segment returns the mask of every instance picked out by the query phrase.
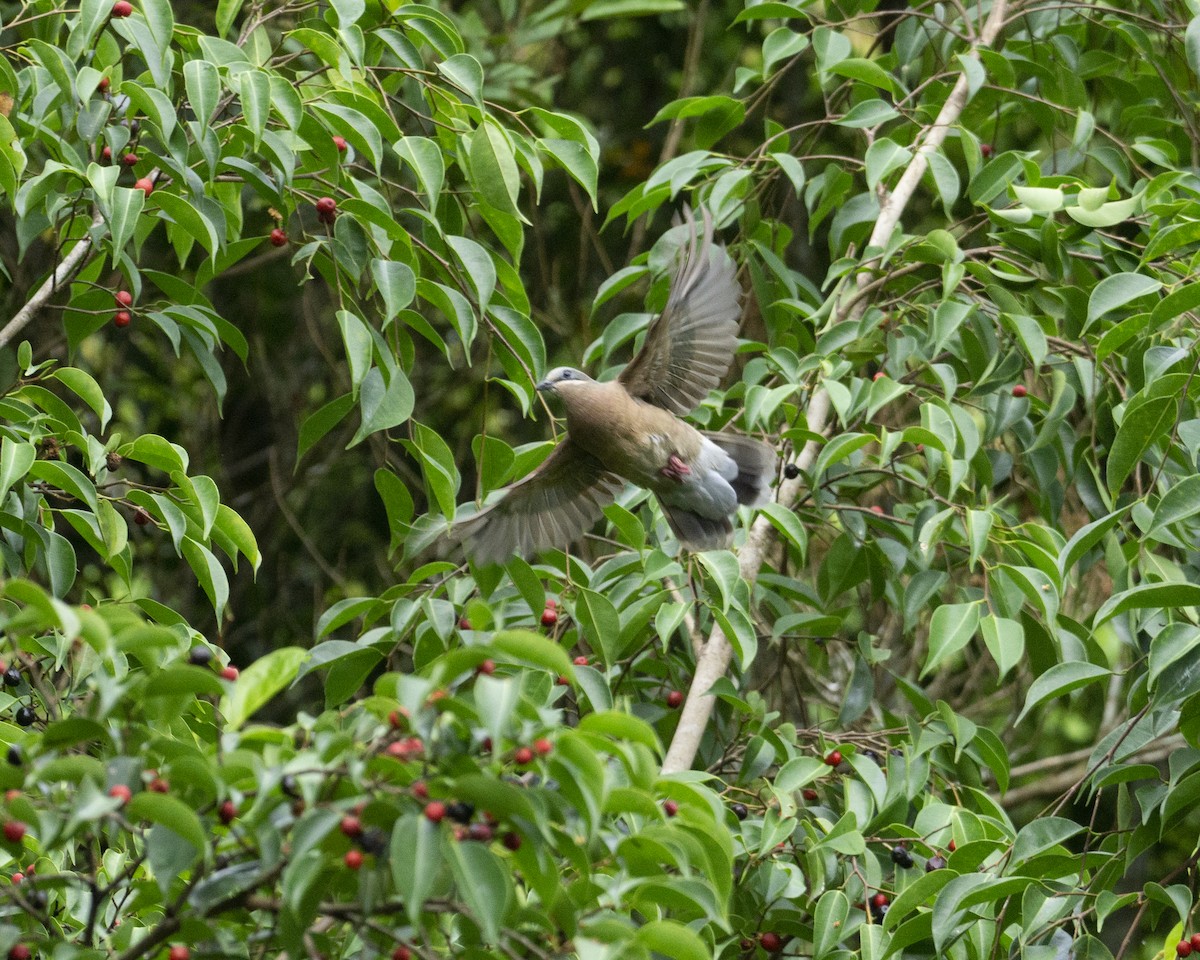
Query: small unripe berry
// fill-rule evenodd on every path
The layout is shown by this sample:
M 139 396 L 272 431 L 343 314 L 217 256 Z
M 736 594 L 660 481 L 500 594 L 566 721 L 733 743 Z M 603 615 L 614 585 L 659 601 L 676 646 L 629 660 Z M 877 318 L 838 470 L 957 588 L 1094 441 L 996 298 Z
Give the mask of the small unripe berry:
M 177 944 L 172 946 L 168 953 L 168 960 L 189 960 L 190 956 L 190 949 L 186 946 Z
M 124 328 L 130 325 L 132 320 L 132 316 L 130 312 L 125 310 L 121 310 L 116 312 L 113 317 L 113 324 L 118 328 Z
M 115 18 L 125 18 L 130 16 L 133 11 L 133 5 L 127 0 L 116 0 L 112 8 L 111 16 Z
M 1193 951 L 1200 951 L 1200 933 L 1195 933 L 1190 937 L 1189 941 L 1192 947 Z
M 882 892 L 877 892 L 871 899 L 871 905 L 875 907 L 881 907 L 886 905 L 890 902 L 888 896 Z
M 490 825 L 483 823 L 474 823 L 469 826 L 468 831 L 468 835 L 469 839 L 479 842 L 489 842 L 493 839 L 494 831 Z
M 424 815 L 431 823 L 439 823 L 445 818 L 446 812 L 446 805 L 440 801 L 431 801 L 424 807 Z
M 520 849 L 522 842 L 520 834 L 513 832 L 508 832 L 502 838 L 502 843 L 505 848 L 514 852 Z
M 133 303 L 133 296 L 131 292 L 126 290 L 119 290 L 113 295 L 117 304 L 124 308 L 130 307 Z
M 771 932 L 765 932 L 759 935 L 759 941 L 762 947 L 769 952 L 776 952 L 782 948 L 782 939 L 779 934 Z
M 356 816 L 348 815 L 343 817 L 340 823 L 340 829 L 342 833 L 348 837 L 353 838 L 360 836 L 363 831 L 361 820 Z
M 1023 398 L 1027 396 L 1027 389 L 1025 385 L 1021 384 L 1015 384 L 1012 389 L 1012 396 L 1015 398 Z
M 533 745 L 535 751 L 538 755 L 545 756 L 552 752 L 553 748 L 552 742 L 545 738 L 538 738 Z
M 135 166 L 138 162 L 139 158 L 137 154 L 133 152 L 129 152 L 122 156 L 121 162 L 124 166 L 131 167 Z
M 238 679 L 240 672 L 237 668 L 231 665 L 228 665 L 222 669 L 221 674 L 222 679 L 229 681 L 234 681 Z
M 819 796 L 816 790 L 811 788 L 807 788 L 802 791 L 803 799 L 807 802 L 814 802 L 818 800 Z
M 428 799 L 429 795 L 428 785 L 423 781 L 417 780 L 411 786 L 411 792 L 414 797 L 418 799 Z
M 994 154 L 994 147 L 989 143 L 980 143 L 980 152 L 983 159 L 987 160 Z
M 678 803 L 673 800 L 669 799 L 663 802 L 663 809 L 667 817 L 674 817 L 678 813 L 679 807 Z
M 6 840 L 12 843 L 17 843 L 21 841 L 25 835 L 27 827 L 24 822 L 16 820 L 5 821 L 3 828 L 3 833 Z
M 547 605 L 541 616 L 541 624 L 545 627 L 552 627 L 557 623 L 558 617 L 557 611 L 554 607 Z
M 288 245 L 288 238 L 287 234 L 282 228 L 276 227 L 270 232 L 269 239 L 271 244 L 276 247 L 282 247 Z
M 533 751 L 527 747 L 521 747 L 514 751 L 513 758 L 515 763 L 522 766 L 530 764 L 533 759 Z
M 491 675 L 495 673 L 496 667 L 495 661 L 489 658 L 484 660 L 476 669 L 477 674 Z
M 134 515 L 134 523 L 139 526 L 145 526 L 151 523 L 153 518 L 144 508 L 138 507 Z
M 11 947 L 8 953 L 8 960 L 29 960 L 32 955 L 30 947 L 22 943 L 18 943 Z
M 683 703 L 684 697 L 682 692 L 677 690 L 670 690 L 666 697 L 666 703 L 669 708 L 674 709 L 678 708 Z
M 12 884 L 17 885 L 24 881 L 25 877 L 25 874 L 19 871 L 17 871 L 11 875 L 11 880 Z
M 337 208 L 336 202 L 333 198 L 327 197 L 322 197 L 316 201 L 315 206 L 319 221 L 325 223 L 332 223 L 336 216 Z
M 218 810 L 218 816 L 223 824 L 228 825 L 237 817 L 238 811 L 236 804 L 231 800 L 225 800 L 220 806 Z
M 168 781 L 161 777 L 155 777 L 148 785 L 147 789 L 151 792 L 166 794 L 170 789 Z
M 332 137 L 332 141 L 338 151 L 343 153 L 347 151 L 348 147 L 346 140 L 340 136 L 336 135 Z
M 97 88 L 100 92 L 104 92 L 109 89 L 111 81 L 108 76 L 104 76 L 98 81 Z
M 112 151 L 111 147 L 106 145 L 101 149 L 101 159 L 105 162 L 110 162 L 112 157 Z
M 585 666 L 589 665 L 589 661 L 588 657 L 580 655 L 574 658 L 573 663 L 576 666 Z
M 1188 957 L 1192 952 L 1192 947 L 1189 940 L 1182 940 L 1177 943 L 1175 949 L 1176 955 L 1181 958 Z
M 134 188 L 142 191 L 146 197 L 150 196 L 154 189 L 154 182 L 148 178 L 144 177 L 138 179 L 134 184 Z
M 119 800 L 122 805 L 129 802 L 132 796 L 132 791 L 126 784 L 116 784 L 110 788 L 108 792 L 110 796 Z
M 396 947 L 392 954 L 392 960 L 411 960 L 412 955 L 411 950 L 407 947 L 403 945 Z
M 843 758 L 839 750 L 834 750 L 825 756 L 824 762 L 831 767 L 836 767 L 841 764 Z
M 354 870 L 360 869 L 364 861 L 364 854 L 358 850 L 349 850 L 344 857 L 344 862 L 347 868 Z

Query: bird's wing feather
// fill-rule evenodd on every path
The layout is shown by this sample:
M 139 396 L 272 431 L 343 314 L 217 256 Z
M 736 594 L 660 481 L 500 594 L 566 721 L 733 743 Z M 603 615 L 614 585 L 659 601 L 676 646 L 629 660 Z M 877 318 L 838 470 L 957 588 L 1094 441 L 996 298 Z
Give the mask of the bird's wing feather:
M 566 547 L 597 521 L 604 506 L 611 503 L 624 484 L 601 463 L 568 438 L 533 472 L 510 488 L 499 501 L 454 526 L 450 537 L 463 544 L 467 556 L 479 566 L 500 563 L 518 554 L 527 557 L 548 547 Z
M 620 375 L 619 380 L 634 396 L 681 416 L 692 411 L 725 376 L 736 348 L 741 291 L 736 281 L 736 267 L 723 246 L 713 245 L 711 216 L 704 210 L 702 233 L 689 212 L 685 215 L 691 234 L 681 253 L 668 301 L 661 315 L 651 325 L 642 348 Z

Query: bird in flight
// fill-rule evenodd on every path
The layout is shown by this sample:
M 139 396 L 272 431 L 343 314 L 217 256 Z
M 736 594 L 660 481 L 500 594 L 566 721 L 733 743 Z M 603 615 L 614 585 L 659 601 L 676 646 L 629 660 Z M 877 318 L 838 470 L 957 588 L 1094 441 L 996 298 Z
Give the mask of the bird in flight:
M 741 308 L 734 262 L 722 245 L 713 244 L 711 218 L 704 210 L 700 230 L 689 210 L 684 212 L 688 235 L 676 256 L 672 286 L 664 311 L 652 322 L 641 349 L 615 380 L 600 383 L 574 367 L 555 367 L 536 385 L 537 391 L 559 398 L 566 413 L 566 437 L 535 471 L 507 489 L 497 501 L 455 525 L 452 534 L 476 565 L 500 564 L 515 555 L 528 557 L 545 548 L 565 548 L 593 526 L 627 481 L 653 491 L 676 538 L 689 550 L 720 549 L 732 543 L 732 518 L 739 504 L 758 506 L 767 500 L 776 465 L 775 450 L 763 442 L 743 436 L 699 431 L 680 417 L 691 413 L 726 374 L 734 356 Z

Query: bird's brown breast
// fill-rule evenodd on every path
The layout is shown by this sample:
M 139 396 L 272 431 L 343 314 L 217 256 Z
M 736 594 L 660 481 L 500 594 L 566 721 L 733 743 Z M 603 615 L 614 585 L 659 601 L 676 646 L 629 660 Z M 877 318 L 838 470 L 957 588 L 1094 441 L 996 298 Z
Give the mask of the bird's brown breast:
M 667 411 L 634 398 L 618 383 L 592 383 L 574 385 L 559 391 L 566 409 L 569 434 L 574 441 L 621 477 L 654 490 L 662 481 L 661 471 L 672 454 L 689 464 L 699 451 L 703 437 L 694 428 Z

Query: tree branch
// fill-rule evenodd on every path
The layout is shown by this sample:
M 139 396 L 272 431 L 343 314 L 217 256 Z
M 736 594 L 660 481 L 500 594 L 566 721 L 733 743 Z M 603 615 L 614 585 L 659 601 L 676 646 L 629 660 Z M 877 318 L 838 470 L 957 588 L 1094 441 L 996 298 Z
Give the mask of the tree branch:
M 732 658 L 732 647 L 720 627 L 714 627 L 697 660 L 697 665 L 679 721 L 662 768 L 664 774 L 678 773 L 691 768 L 716 700 L 707 692 L 727 671 Z M 759 515 L 752 525 L 746 542 L 739 553 L 740 574 L 751 586 L 755 582 L 773 539 L 774 527 L 765 516 Z M 817 389 L 810 401 L 807 412 L 807 428 L 815 433 L 824 433 L 829 410 L 829 398 L 823 389 Z M 775 500 L 785 504 L 795 503 L 802 479 L 798 476 L 794 479 L 784 479 L 777 488 Z M 809 441 L 794 462 L 803 474 L 812 465 L 820 448 L 816 441 Z
M 90 232 L 82 237 L 62 260 L 57 267 L 25 304 L 0 331 L 0 348 L 8 345 L 23 328 L 33 319 L 36 314 L 81 265 L 92 247 Z M 101 214 L 97 213 L 92 222 L 92 229 L 104 222 Z

